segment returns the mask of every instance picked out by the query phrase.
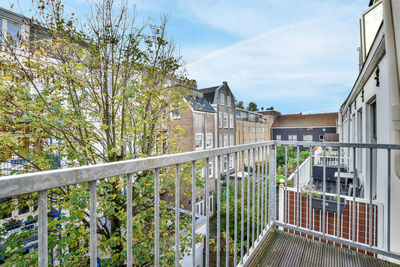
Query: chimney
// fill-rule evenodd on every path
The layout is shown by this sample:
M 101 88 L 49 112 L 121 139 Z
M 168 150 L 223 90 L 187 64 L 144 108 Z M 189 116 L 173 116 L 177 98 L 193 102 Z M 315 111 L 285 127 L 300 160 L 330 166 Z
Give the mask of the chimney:
M 227 85 L 227 82 L 225 81 L 223 81 L 223 85 Z

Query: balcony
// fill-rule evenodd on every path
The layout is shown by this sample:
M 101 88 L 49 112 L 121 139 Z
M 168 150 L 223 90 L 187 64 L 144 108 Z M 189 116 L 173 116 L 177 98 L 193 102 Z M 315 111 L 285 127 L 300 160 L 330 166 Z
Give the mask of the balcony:
M 74 168 L 0 177 L 0 197 L 7 198 L 30 194 L 38 200 L 38 225 L 33 228 L 39 238 L 35 243 L 39 246 L 28 253 L 35 253 L 38 266 L 58 265 L 69 250 L 65 249 L 58 254 L 49 246 L 56 230 L 61 236 L 66 230 L 61 220 L 58 228 L 52 228 L 56 219 L 49 210 L 57 204 L 55 191 L 87 184 L 88 203 L 82 200 L 88 231 L 85 256 L 93 267 L 110 257 L 106 246 L 99 247 L 99 226 L 110 224 L 100 210 L 102 205 L 107 205 L 98 191 L 99 184 L 116 179 L 124 185 L 123 216 L 127 219 L 120 237 L 126 256 L 122 253 L 123 263 L 129 266 L 143 264 L 133 253 L 135 236 L 133 229 L 139 224 L 144 224 L 153 236 L 147 248 L 153 257 L 145 265 L 164 266 L 168 265 L 199 266 L 308 266 L 312 265 L 353 266 L 390 266 L 389 261 L 400 260 L 400 254 L 390 249 L 398 240 L 390 240 L 392 208 L 398 203 L 391 204 L 391 187 L 386 185 L 384 197 L 373 198 L 373 190 L 368 190 L 364 198 L 357 194 L 357 190 L 352 190 L 350 195 L 341 194 L 340 187 L 342 168 L 337 163 L 342 163 L 342 151 L 354 151 L 353 156 L 360 150 L 370 153 L 381 151 L 386 156 L 379 159 L 386 165 L 386 175 L 377 178 L 383 181 L 391 181 L 391 158 L 395 151 L 400 149 L 400 145 L 325 143 L 271 141 L 251 144 L 125 161 Z M 133 210 L 138 208 L 132 203 L 136 173 L 146 173 L 151 179 L 151 188 L 139 188 L 152 191 L 153 196 L 142 201 L 153 215 L 150 221 L 132 221 Z M 313 160 L 306 159 L 300 164 L 300 146 L 309 148 L 309 157 L 314 157 L 318 146 L 324 150 L 329 147 L 338 151 L 336 165 L 323 153 L 321 162 L 323 170 L 322 186 L 315 190 L 312 169 Z M 208 168 L 210 158 L 216 160 L 215 168 L 220 168 L 224 156 L 234 157 L 234 167 L 229 179 L 220 177 L 210 178 L 207 170 L 199 179 L 198 166 Z M 210 196 L 210 183 L 216 183 L 215 202 L 205 201 L 204 217 L 196 213 L 197 195 L 191 192 L 202 192 L 207 201 Z M 336 192 L 326 192 L 327 179 L 326 170 L 328 160 L 330 166 L 337 166 Z M 170 198 L 160 194 L 162 187 L 166 188 L 168 177 L 172 178 Z M 182 191 L 186 192 L 191 204 L 190 211 L 182 211 L 184 197 Z M 299 167 L 309 165 L 309 179 L 304 179 Z M 59 206 L 56 210 L 63 217 L 72 216 L 70 211 Z M 289 146 L 295 148 L 296 161 L 286 152 Z M 365 174 L 365 183 L 371 185 L 373 176 L 371 167 L 371 174 Z M 348 167 L 356 178 L 357 174 L 355 164 Z M 182 183 L 186 174 L 190 176 L 190 185 Z M 295 164 L 294 175 L 290 175 L 291 165 Z M 164 219 L 169 228 L 161 227 Z M 354 157 L 344 162 L 356 161 Z M 303 179 L 307 186 L 301 187 Z M 353 183 L 358 183 L 358 179 L 353 179 Z M 161 214 L 162 209 L 169 214 Z

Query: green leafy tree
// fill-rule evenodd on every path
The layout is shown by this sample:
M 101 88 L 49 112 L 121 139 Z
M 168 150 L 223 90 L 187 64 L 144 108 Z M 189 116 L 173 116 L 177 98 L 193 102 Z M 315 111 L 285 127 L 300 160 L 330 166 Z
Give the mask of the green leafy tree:
M 177 152 L 177 137 L 183 132 L 179 127 L 171 128 L 169 113 L 186 108 L 181 103 L 190 83 L 182 70 L 183 62 L 176 52 L 174 42 L 168 38 L 166 29 L 167 19 L 163 17 L 159 25 L 150 22 L 139 26 L 125 2 L 116 3 L 112 0 L 101 0 L 93 4 L 91 13 L 84 29 L 77 27 L 82 23 L 78 17 L 65 18 L 62 2 L 56 0 L 36 0 L 39 16 L 36 23 L 45 30 L 44 38 L 37 38 L 13 40 L 5 36 L 6 46 L 1 46 L 0 79 L 0 150 L 2 159 L 15 155 L 26 160 L 26 171 L 40 171 L 62 167 L 87 165 Z M 49 205 L 62 210 L 62 216 L 49 220 L 49 248 L 63 265 L 86 265 L 88 260 L 89 228 L 88 212 L 89 194 L 88 183 L 49 190 Z M 102 216 L 97 220 L 99 256 L 105 265 L 122 266 L 126 258 L 126 177 L 110 177 L 97 183 L 98 207 L 97 213 Z M 148 171 L 134 174 L 133 195 L 133 257 L 135 265 L 151 265 L 153 261 L 154 172 Z M 37 251 L 24 255 L 24 240 L 33 235 L 32 230 L 14 234 L 7 238 L 0 254 L 10 267 L 19 262 L 31 266 L 37 259 Z M 173 229 L 171 204 L 165 200 L 160 201 L 161 262 L 168 266 L 173 258 Z M 160 171 L 161 185 L 160 194 L 163 199 L 169 198 L 174 179 L 174 171 L 168 167 Z M 37 201 L 36 193 L 28 196 L 20 196 L 18 202 L 2 203 L 3 213 L 22 205 L 34 206 Z M 184 186 L 190 183 L 190 172 L 187 165 L 183 165 L 181 182 Z M 182 219 L 181 229 L 187 229 L 190 219 Z M 188 240 L 183 237 L 182 248 L 186 247 Z M 188 195 L 187 189 L 182 194 Z
M 244 109 L 244 106 L 243 101 L 238 101 L 235 106 L 236 106 L 236 108 Z
M 256 103 L 252 102 L 251 101 L 248 105 L 247 110 L 250 111 L 255 111 L 253 112 L 258 111 L 258 108 Z

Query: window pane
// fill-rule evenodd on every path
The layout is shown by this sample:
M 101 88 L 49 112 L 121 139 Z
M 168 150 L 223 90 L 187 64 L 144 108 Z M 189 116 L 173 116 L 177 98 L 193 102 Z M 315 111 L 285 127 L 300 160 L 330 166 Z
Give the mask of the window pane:
M 11 21 L 7 21 L 7 32 L 9 36 L 15 40 L 19 39 L 17 37 L 21 30 L 21 25 L 18 23 Z

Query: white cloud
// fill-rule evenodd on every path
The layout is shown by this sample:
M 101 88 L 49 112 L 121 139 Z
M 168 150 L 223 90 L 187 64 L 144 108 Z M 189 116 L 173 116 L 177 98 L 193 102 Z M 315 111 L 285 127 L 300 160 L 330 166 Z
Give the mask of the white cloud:
M 246 39 L 197 59 L 187 66 L 191 78 L 198 80 L 199 87 L 219 84 L 224 80 L 228 81 L 238 99 L 257 102 L 265 106 L 269 104 L 286 102 L 291 110 L 290 103 L 304 103 L 300 110 L 316 110 L 337 109 L 341 102 L 349 91 L 356 76 L 358 65 L 358 55 L 356 49 L 359 42 L 359 37 L 357 19 L 360 12 L 355 14 L 356 6 L 344 6 L 341 15 L 334 14 L 335 8 L 330 9 L 331 15 L 323 15 L 280 26 L 270 30 L 265 30 L 255 36 Z M 345 15 L 352 16 L 351 20 L 342 20 Z M 251 27 L 251 23 L 242 26 Z M 305 106 L 307 102 L 310 106 Z

